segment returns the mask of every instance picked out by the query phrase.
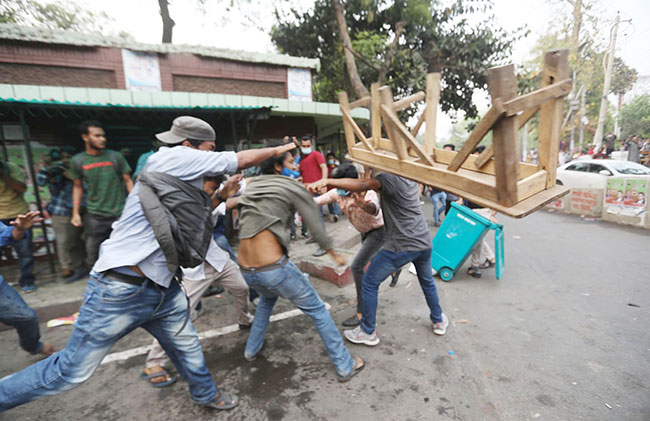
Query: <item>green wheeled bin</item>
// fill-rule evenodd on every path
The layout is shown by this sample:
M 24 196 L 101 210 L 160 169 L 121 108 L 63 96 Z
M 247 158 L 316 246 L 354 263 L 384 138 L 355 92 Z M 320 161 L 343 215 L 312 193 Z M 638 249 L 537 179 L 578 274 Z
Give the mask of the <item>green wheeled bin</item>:
M 434 237 L 432 247 L 432 267 L 444 281 L 450 281 L 456 272 L 470 255 L 475 245 L 483 239 L 489 229 L 495 230 L 495 245 L 494 249 L 496 261 L 496 278 L 500 279 L 504 269 L 503 225 L 495 223 L 464 206 L 451 202 L 452 206 Z

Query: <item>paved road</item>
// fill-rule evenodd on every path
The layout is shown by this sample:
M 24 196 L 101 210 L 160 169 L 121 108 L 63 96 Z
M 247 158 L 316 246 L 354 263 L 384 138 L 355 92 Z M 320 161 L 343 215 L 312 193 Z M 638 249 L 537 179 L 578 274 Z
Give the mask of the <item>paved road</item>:
M 438 282 L 443 307 L 453 321 L 446 337 L 434 337 L 416 278 L 404 275 L 395 289 L 381 285 L 378 333 L 382 342 L 375 348 L 351 345 L 350 351 L 367 359 L 368 368 L 347 384 L 339 385 L 315 329 L 304 315 L 272 323 L 263 357 L 250 364 L 242 358 L 245 334 L 238 332 L 204 340 L 202 345 L 214 379 L 242 397 L 240 407 L 228 413 L 215 414 L 191 404 L 184 382 L 162 390 L 153 389 L 138 378 L 145 357 L 141 356 L 103 365 L 84 386 L 59 396 L 43 399 L 1 414 L 0 420 L 109 420 L 184 419 L 265 420 L 333 420 L 338 419 L 411 420 L 649 420 L 650 412 L 650 232 L 543 211 L 522 220 L 502 219 L 505 224 L 507 262 L 505 276 L 498 282 L 490 270 L 480 279 L 470 278 L 462 272 L 450 283 Z M 332 304 L 332 316 L 339 323 L 352 313 L 353 286 L 339 289 L 319 280 L 312 280 L 325 300 Z M 207 312 L 195 323 L 200 332 L 235 323 L 229 297 L 207 300 Z M 34 361 L 19 350 L 13 332 L 0 332 L 0 375 L 5 375 Z M 119 342 L 117 352 L 149 343 L 148 336 L 138 331 Z M 62 327 L 46 331 L 45 336 L 63 344 L 71 328 Z M 292 309 L 284 302 L 276 312 Z

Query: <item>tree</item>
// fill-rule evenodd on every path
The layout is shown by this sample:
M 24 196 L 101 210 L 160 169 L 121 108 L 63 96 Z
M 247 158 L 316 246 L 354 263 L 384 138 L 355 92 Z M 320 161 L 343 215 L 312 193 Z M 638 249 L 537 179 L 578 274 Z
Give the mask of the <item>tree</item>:
M 594 35 L 603 25 L 597 16 L 586 12 L 591 10 L 591 5 L 583 3 L 581 37 L 585 41 L 581 41 L 577 53 L 570 55 L 569 60 L 570 67 L 575 73 L 574 83 L 576 92 L 580 89 L 584 89 L 586 94 L 586 115 L 587 119 L 586 130 L 591 136 L 586 142 L 590 144 L 595 130 L 604 84 L 604 78 L 603 67 L 607 46 L 596 41 L 598 37 Z M 572 48 L 573 27 L 571 18 L 567 15 L 563 16 L 560 16 L 546 34 L 542 35 L 537 41 L 531 52 L 532 59 L 524 66 L 528 73 L 540 73 L 545 51 L 554 48 Z M 623 94 L 631 89 L 637 77 L 637 71 L 627 66 L 620 58 L 615 57 L 611 85 L 609 94 L 619 95 L 621 99 Z M 609 113 L 605 131 L 613 130 L 613 122 L 612 113 Z M 568 137 L 571 124 L 567 124 L 564 128 Z M 585 19 L 588 25 L 584 25 Z
M 303 13 L 293 10 L 286 15 L 275 14 L 277 22 L 271 30 L 271 39 L 280 52 L 293 55 L 320 58 L 322 67 L 314 79 L 314 92 L 317 100 L 336 102 L 338 91 L 345 90 L 356 98 L 365 94 L 350 77 L 347 55 L 353 55 L 359 78 L 364 88 L 383 78 L 399 98 L 424 89 L 427 72 L 441 72 L 442 79 L 441 109 L 446 112 L 464 111 L 471 119 L 478 114 L 472 99 L 473 90 L 487 87 L 486 68 L 506 62 L 513 43 L 524 31 L 509 34 L 497 26 L 491 13 L 491 2 L 487 0 L 456 0 L 450 6 L 431 0 L 348 0 L 344 4 L 336 0 L 315 0 L 313 9 Z M 333 2 L 338 3 L 344 12 L 345 22 L 352 49 L 341 36 L 341 29 Z M 477 23 L 470 23 L 469 17 L 479 13 L 484 17 Z
M 650 138 L 650 95 L 644 95 L 635 97 L 632 101 L 621 108 L 621 124 L 623 139 L 630 135 L 638 135 L 644 138 Z
M 86 9 L 72 1 L 62 0 L 54 2 L 43 2 L 35 0 L 3 0 L 0 4 L 0 23 L 9 23 L 53 29 L 88 31 L 96 30 L 97 27 L 106 27 L 112 19 L 103 11 L 98 12 Z
M 173 28 L 175 24 L 174 20 L 170 16 L 168 8 L 169 4 L 168 0 L 158 0 L 163 27 L 162 38 L 162 43 L 172 43 Z

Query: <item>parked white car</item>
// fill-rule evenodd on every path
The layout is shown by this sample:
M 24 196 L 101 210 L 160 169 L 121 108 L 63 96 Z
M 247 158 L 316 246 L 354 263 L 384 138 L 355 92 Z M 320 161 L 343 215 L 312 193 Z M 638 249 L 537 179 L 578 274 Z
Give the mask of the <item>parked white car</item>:
M 608 177 L 615 176 L 629 178 L 650 179 L 650 168 L 634 162 L 603 159 L 597 159 L 593 160 L 575 160 L 561 166 L 557 169 L 556 183 L 570 188 L 603 189 L 606 187 L 606 181 Z

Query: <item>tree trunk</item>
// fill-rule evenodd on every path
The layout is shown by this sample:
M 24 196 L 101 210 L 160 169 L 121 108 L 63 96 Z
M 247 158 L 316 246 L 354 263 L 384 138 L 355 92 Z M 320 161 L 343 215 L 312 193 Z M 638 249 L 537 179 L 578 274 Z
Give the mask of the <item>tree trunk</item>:
M 168 0 L 158 0 L 163 26 L 162 43 L 172 43 L 173 28 L 175 24 L 169 13 L 168 6 L 169 5 Z
M 572 51 L 577 57 L 579 44 L 579 38 L 582 20 L 582 0 L 575 0 L 571 3 L 573 6 L 573 24 L 571 40 L 571 45 Z
M 342 5 L 339 0 L 331 0 L 331 3 L 334 10 L 339 30 L 339 33 L 344 49 L 345 60 L 348 77 L 356 97 L 361 98 L 369 95 L 369 92 L 362 82 L 358 72 L 354 55 L 352 52 L 353 50 L 352 43 L 349 35 Z

